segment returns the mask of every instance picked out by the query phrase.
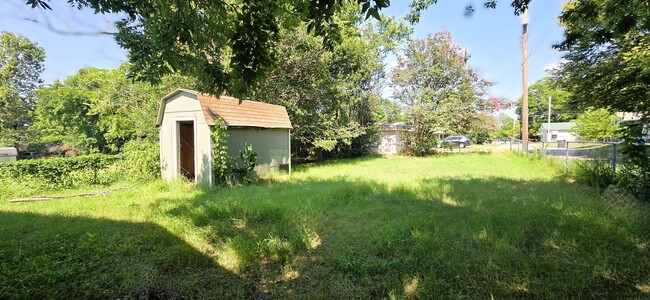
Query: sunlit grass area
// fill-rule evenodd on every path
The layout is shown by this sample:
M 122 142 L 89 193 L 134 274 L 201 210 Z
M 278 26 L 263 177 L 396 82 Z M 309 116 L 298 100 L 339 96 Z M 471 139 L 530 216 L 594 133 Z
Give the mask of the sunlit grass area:
M 186 183 L 149 182 L 105 196 L 32 203 L 0 204 L 0 298 L 322 298 L 624 298 L 650 298 L 650 210 L 642 206 L 613 206 L 605 202 L 590 188 L 568 183 L 548 164 L 505 153 L 452 155 L 423 158 L 400 157 L 345 160 L 296 167 L 292 177 L 278 175 L 258 185 L 232 188 L 197 189 Z

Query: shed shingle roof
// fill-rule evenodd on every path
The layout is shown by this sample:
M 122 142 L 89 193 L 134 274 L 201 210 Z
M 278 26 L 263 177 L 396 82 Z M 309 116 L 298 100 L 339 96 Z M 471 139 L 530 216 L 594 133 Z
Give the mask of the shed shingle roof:
M 292 128 L 286 108 L 282 106 L 253 101 L 245 100 L 240 103 L 238 99 L 230 97 L 224 96 L 217 98 L 208 95 L 197 93 L 198 98 L 200 103 L 208 125 L 214 125 L 215 118 L 221 118 L 227 126 L 234 127 L 249 127 L 272 128 Z
M 226 96 L 222 96 L 218 98 L 205 94 L 189 90 L 178 89 L 164 97 L 161 104 L 164 105 L 164 101 L 179 92 L 186 92 L 196 95 L 208 125 L 214 125 L 215 119 L 221 118 L 227 126 L 232 127 L 282 128 L 286 128 L 291 129 L 292 127 L 286 108 L 283 106 L 260 102 L 245 100 L 240 103 L 238 99 Z M 160 117 L 158 123 L 162 122 Z

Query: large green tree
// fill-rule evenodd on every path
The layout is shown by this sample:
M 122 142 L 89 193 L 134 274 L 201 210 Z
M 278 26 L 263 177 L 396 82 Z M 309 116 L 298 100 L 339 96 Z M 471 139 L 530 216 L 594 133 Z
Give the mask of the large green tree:
M 433 132 L 441 130 L 449 134 L 470 134 L 473 128 L 477 128 L 476 121 L 480 119 L 480 115 L 485 113 L 494 108 L 485 97 L 486 89 L 493 83 L 481 79 L 467 64 L 468 57 L 463 49 L 453 42 L 451 34 L 447 32 L 442 32 L 432 36 L 410 41 L 404 51 L 392 73 L 392 84 L 394 88 L 394 96 L 405 105 L 415 127 L 411 143 L 418 149 L 415 153 L 426 154 L 435 141 Z
M 597 141 L 611 141 L 614 137 L 618 129 L 617 122 L 617 117 L 609 112 L 608 110 L 601 108 L 599 109 L 589 108 L 575 120 L 576 127 L 572 130 L 584 140 Z
M 567 3 L 559 19 L 565 27 L 564 41 L 555 47 L 562 51 L 566 51 L 566 62 L 562 65 L 558 76 L 567 90 L 572 91 L 571 103 L 575 106 L 585 109 L 589 107 L 607 108 L 611 111 L 637 112 L 647 115 L 650 111 L 650 49 L 650 3 L 646 0 L 578 0 Z
M 499 130 L 496 134 L 496 137 L 501 138 L 509 138 L 513 137 L 516 138 L 520 138 L 521 129 L 521 125 L 519 121 L 505 113 L 500 113 L 498 118 L 499 120 Z
M 80 8 L 87 7 L 93 9 L 98 13 L 122 13 L 126 16 L 117 23 L 118 32 L 115 36 L 118 43 L 130 51 L 129 60 L 138 77 L 156 82 L 168 74 L 179 72 L 183 75 L 195 77 L 199 90 L 215 94 L 226 91 L 230 94 L 242 98 L 255 90 L 257 85 L 274 67 L 282 29 L 289 30 L 298 26 L 305 27 L 316 35 L 325 37 L 324 42 L 330 46 L 341 40 L 340 28 L 347 22 L 338 18 L 347 5 L 358 6 L 365 18 L 372 17 L 380 20 L 380 11 L 390 5 L 390 0 L 249 0 L 245 1 L 229 0 L 161 0 L 157 1 L 107 0 L 67 0 L 72 5 Z M 27 5 L 50 10 L 49 0 L 26 0 Z M 417 13 L 437 1 L 433 0 L 420 1 L 416 0 L 412 10 Z M 526 6 L 530 0 L 512 0 L 516 13 Z M 486 7 L 496 6 L 496 0 L 486 0 Z
M 580 108 L 596 107 L 621 112 L 633 112 L 641 114 L 641 119 L 637 122 L 628 122 L 623 124 L 620 134 L 624 140 L 622 149 L 625 163 L 622 169 L 623 179 L 619 181 L 621 185 L 641 199 L 650 199 L 650 156 L 647 149 L 639 140 L 644 136 L 643 128 L 650 128 L 650 2 L 646 0 L 577 0 L 567 3 L 560 18 L 561 23 L 565 26 L 564 41 L 555 47 L 566 52 L 566 62 L 561 67 L 558 76 L 565 87 L 572 93 L 571 104 Z
M 551 77 L 547 76 L 539 80 L 529 87 L 528 94 L 529 120 L 529 137 L 534 139 L 540 136 L 540 132 L 541 124 L 548 123 L 548 101 L 551 97 L 551 122 L 565 122 L 570 121 L 576 118 L 579 110 L 568 105 L 571 94 L 561 88 L 557 82 Z M 521 109 L 522 99 L 520 98 L 517 103 L 517 108 L 516 113 L 521 117 Z
M 124 144 L 132 140 L 151 139 L 156 141 L 158 132 L 154 125 L 160 98 L 177 87 L 193 88 L 193 82 L 178 76 L 166 76 L 159 85 L 154 86 L 148 83 L 134 81 L 127 76 L 128 65 L 124 65 L 119 68 L 110 70 L 91 68 L 82 69 L 75 75 L 68 78 L 63 82 L 55 82 L 52 86 L 39 90 L 36 105 L 34 123 L 31 130 L 38 133 L 43 143 L 65 144 L 84 152 L 118 152 Z
M 302 157 L 315 154 L 342 156 L 364 155 L 371 148 L 373 136 L 377 133 L 376 123 L 381 90 L 385 76 L 383 59 L 387 52 L 393 50 L 410 32 L 410 28 L 392 18 L 385 18 L 381 21 L 366 22 L 361 18 L 357 7 L 350 5 L 337 17 L 347 25 L 341 27 L 341 42 L 331 48 L 323 47 L 321 38 L 311 36 L 301 29 L 283 32 L 277 63 L 278 67 L 261 84 L 255 100 L 284 105 L 287 109 L 293 124 L 292 139 L 293 152 Z
M 26 129 L 30 122 L 36 88 L 42 84 L 40 76 L 44 68 L 43 64 L 45 57 L 44 50 L 26 38 L 15 35 L 9 32 L 1 32 L 0 37 L 0 146 L 16 146 L 21 149 L 25 149 L 29 141 Z

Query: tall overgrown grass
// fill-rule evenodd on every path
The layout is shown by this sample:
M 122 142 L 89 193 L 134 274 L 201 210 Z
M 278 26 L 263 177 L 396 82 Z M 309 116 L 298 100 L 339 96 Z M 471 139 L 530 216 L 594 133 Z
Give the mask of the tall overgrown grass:
M 650 210 L 643 206 L 628 207 L 602 201 L 595 190 L 557 177 L 558 171 L 546 162 L 508 154 L 470 154 L 420 157 L 367 158 L 329 161 L 322 164 L 297 166 L 292 176 L 274 174 L 271 180 L 244 187 L 199 189 L 188 183 L 152 181 L 99 198 L 65 199 L 49 202 L 0 205 L 0 298 L 133 298 L 557 298 L 647 298 L 650 294 L 650 236 Z

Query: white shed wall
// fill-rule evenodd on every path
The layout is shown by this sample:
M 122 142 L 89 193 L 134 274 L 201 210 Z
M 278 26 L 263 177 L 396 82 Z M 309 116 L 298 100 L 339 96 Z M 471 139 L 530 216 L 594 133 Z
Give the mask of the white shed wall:
M 255 171 L 259 174 L 267 173 L 271 171 L 284 170 L 290 171 L 291 163 L 290 138 L 290 129 L 271 129 L 249 128 L 228 128 L 228 144 L 229 154 L 237 158 L 237 162 L 240 163 L 239 155 L 239 151 L 244 148 L 245 143 L 250 143 L 258 155 L 257 165 Z
M 160 127 L 160 150 L 161 172 L 162 177 L 167 180 L 171 180 L 180 177 L 180 169 L 178 155 L 179 151 L 178 130 L 177 122 L 182 121 L 193 121 L 195 130 L 194 142 L 195 152 L 195 180 L 197 184 L 207 185 L 211 184 L 211 149 L 210 128 L 207 124 L 199 102 L 196 95 L 185 92 L 181 92 L 166 100 L 165 108 L 162 123 Z
M 545 142 L 555 142 L 559 140 L 570 141 L 568 142 L 578 141 L 578 136 L 575 134 L 569 131 L 563 130 L 551 130 L 551 136 L 548 136 L 548 131 L 544 130 L 542 130 L 542 141 Z
M 396 154 L 402 149 L 403 145 L 402 135 L 402 131 L 382 131 L 380 134 L 380 140 L 378 145 L 377 152 L 381 154 Z

